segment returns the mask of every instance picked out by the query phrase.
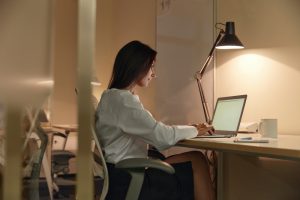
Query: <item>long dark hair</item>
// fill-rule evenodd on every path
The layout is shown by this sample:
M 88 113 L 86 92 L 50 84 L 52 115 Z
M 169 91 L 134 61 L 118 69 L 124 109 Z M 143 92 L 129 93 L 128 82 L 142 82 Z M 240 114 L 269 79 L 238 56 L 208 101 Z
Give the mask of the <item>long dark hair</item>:
M 151 67 L 153 62 L 155 59 L 157 52 L 147 45 L 142 43 L 139 41 L 131 41 L 121 48 L 117 54 L 113 68 L 111 79 L 109 84 L 108 89 L 115 88 L 120 89 L 124 89 L 145 76 Z

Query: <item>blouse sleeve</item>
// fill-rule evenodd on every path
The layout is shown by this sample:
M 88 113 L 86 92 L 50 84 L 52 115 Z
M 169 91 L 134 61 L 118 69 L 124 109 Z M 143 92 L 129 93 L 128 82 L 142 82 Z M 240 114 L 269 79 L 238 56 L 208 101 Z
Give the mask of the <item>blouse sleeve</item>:
M 198 133 L 196 128 L 192 126 L 169 126 L 155 120 L 149 112 L 143 108 L 142 104 L 137 100 L 131 99 L 127 99 L 123 102 L 125 102 L 119 110 L 118 114 L 118 125 L 125 133 L 130 135 L 139 137 L 147 143 L 152 145 L 159 150 L 163 150 L 168 148 L 174 145 L 179 141 L 183 139 L 187 139 L 191 138 L 196 137 Z

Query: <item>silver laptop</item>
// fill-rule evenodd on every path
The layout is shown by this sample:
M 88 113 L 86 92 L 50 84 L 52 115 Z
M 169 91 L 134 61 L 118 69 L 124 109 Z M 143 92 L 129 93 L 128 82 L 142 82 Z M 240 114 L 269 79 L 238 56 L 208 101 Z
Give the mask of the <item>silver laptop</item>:
M 216 105 L 214 111 L 212 122 L 212 124 L 215 130 L 213 134 L 206 134 L 199 136 L 196 137 L 199 138 L 200 137 L 205 138 L 210 137 L 214 138 L 223 137 L 231 137 L 236 136 L 239 128 L 244 109 L 247 97 L 247 95 L 238 95 L 240 96 L 235 96 L 221 97 L 217 99 Z

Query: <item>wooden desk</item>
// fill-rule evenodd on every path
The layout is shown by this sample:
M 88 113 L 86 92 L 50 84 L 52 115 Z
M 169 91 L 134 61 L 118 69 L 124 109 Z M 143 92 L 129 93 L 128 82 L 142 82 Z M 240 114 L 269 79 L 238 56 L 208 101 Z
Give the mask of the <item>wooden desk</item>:
M 78 130 L 78 126 L 76 124 L 72 125 L 59 124 L 56 124 L 52 125 L 52 128 L 61 129 L 69 133 L 70 132 L 77 132 Z
M 49 126 L 50 125 L 42 126 L 42 127 L 45 132 L 49 135 L 48 143 L 49 143 L 48 147 L 48 151 L 51 151 L 52 149 L 52 141 L 53 137 L 52 134 L 56 132 L 64 133 L 67 137 L 68 137 L 71 132 L 77 132 L 78 130 L 78 129 L 77 125 L 57 124 L 53 124 L 55 125 Z M 63 147 L 64 150 L 66 147 L 67 141 L 65 141 Z M 50 161 L 50 158 L 49 159 Z
M 300 160 L 300 136 L 294 135 L 279 135 L 277 139 L 269 139 L 269 143 L 233 143 L 234 138 L 200 138 L 190 139 L 181 141 L 176 145 L 178 146 L 194 148 L 203 149 L 208 149 L 215 150 L 223 152 L 229 152 L 241 154 L 247 154 L 251 155 L 269 157 L 282 159 L 295 160 Z M 250 136 L 254 138 L 260 138 L 259 134 L 239 134 L 238 137 L 243 137 Z
M 223 196 L 223 153 L 233 153 L 243 155 L 261 156 L 266 157 L 276 158 L 288 160 L 295 160 L 300 161 L 300 136 L 294 135 L 279 135 L 277 139 L 269 139 L 269 143 L 233 143 L 234 138 L 198 138 L 185 140 L 178 142 L 177 146 L 193 148 L 202 149 L 207 149 L 214 150 L 218 151 L 218 187 L 217 185 L 218 200 L 221 200 Z M 238 137 L 243 137 L 250 136 L 254 138 L 260 138 L 260 134 L 239 134 Z

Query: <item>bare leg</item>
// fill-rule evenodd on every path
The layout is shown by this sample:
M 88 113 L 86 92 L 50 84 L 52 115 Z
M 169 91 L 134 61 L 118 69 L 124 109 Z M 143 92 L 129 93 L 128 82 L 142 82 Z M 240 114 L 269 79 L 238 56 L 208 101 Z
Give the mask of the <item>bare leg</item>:
M 190 161 L 192 164 L 193 173 L 194 189 L 194 196 L 195 200 L 213 200 L 214 198 L 214 193 L 212 183 L 210 177 L 208 164 L 206 159 L 204 155 L 199 151 L 190 151 L 192 152 L 188 152 L 180 154 L 175 155 L 167 158 L 165 161 L 171 164 L 172 163 L 186 162 Z

